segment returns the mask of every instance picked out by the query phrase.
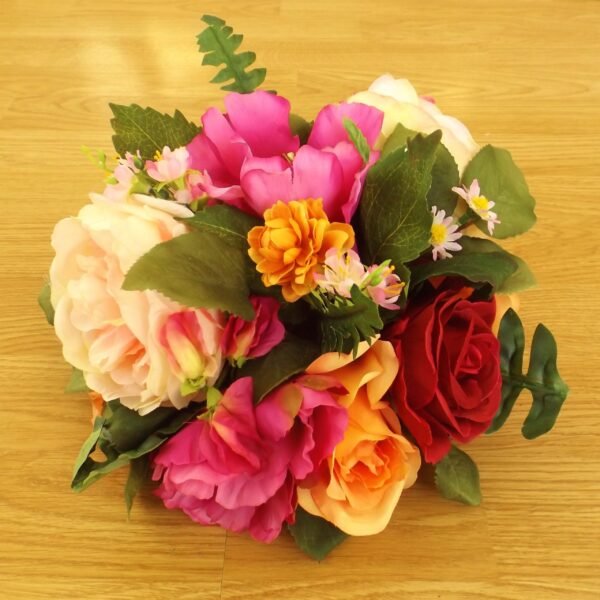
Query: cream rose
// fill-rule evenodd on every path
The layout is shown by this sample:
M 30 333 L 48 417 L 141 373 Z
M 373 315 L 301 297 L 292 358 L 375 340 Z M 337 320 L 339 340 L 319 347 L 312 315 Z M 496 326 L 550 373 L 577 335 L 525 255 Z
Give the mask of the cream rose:
M 349 98 L 348 102 L 357 102 L 376 107 L 385 113 L 381 136 L 377 143 L 380 147 L 399 123 L 409 129 L 425 133 L 430 133 L 438 129 L 442 131 L 442 142 L 453 156 L 461 173 L 472 158 L 478 152 L 479 148 L 465 125 L 453 117 L 443 114 L 433 101 L 427 98 L 419 97 L 415 89 L 407 79 L 394 79 L 390 74 L 385 74 L 374 81 L 367 91 L 360 92 Z
M 222 316 L 216 311 L 200 311 L 187 309 L 154 291 L 125 291 L 121 289 L 125 274 L 139 257 L 156 245 L 186 232 L 188 228 L 174 218 L 191 216 L 189 209 L 173 202 L 142 195 L 134 195 L 117 204 L 98 194 L 91 194 L 91 203 L 83 207 L 76 218 L 65 218 L 57 224 L 52 235 L 52 245 L 56 253 L 50 269 L 51 300 L 55 310 L 55 331 L 62 343 L 65 360 L 84 372 L 86 384 L 108 401 L 119 398 L 124 405 L 145 414 L 164 404 L 185 407 L 194 396 L 186 378 L 192 377 L 194 382 L 211 383 L 217 379 L 223 364 L 220 351 Z M 184 357 L 190 364 L 174 370 L 174 357 Z M 178 330 L 176 335 L 170 335 L 174 318 L 177 323 L 193 323 Z

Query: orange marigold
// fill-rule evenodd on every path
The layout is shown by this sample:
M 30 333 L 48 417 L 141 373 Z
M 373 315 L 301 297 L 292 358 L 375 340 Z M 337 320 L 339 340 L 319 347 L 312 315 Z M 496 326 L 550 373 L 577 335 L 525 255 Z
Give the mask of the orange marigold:
M 255 227 L 248 233 L 249 255 L 256 264 L 265 286 L 281 285 L 285 301 L 293 302 L 310 293 L 317 285 L 313 274 L 321 272 L 327 251 L 332 248 L 343 250 L 351 248 L 354 244 L 355 237 L 353 229 L 349 224 L 329 222 L 321 199 L 307 199 L 286 203 L 279 201 L 264 213 L 265 225 Z

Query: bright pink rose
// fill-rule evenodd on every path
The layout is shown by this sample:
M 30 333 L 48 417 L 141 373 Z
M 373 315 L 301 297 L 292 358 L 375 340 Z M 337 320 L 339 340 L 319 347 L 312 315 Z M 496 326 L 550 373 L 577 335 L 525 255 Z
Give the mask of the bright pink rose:
M 342 438 L 347 425 L 347 411 L 339 405 L 331 394 L 341 389 L 332 379 L 323 377 L 304 377 L 279 388 L 267 396 L 258 406 L 254 406 L 252 378 L 238 379 L 228 388 L 211 417 L 191 422 L 161 447 L 154 459 L 154 480 L 162 480 L 157 492 L 167 508 L 179 508 L 195 521 L 209 525 L 216 524 L 236 532 L 247 531 L 258 541 L 270 542 L 279 535 L 284 522 L 293 522 L 296 504 L 296 482 L 314 472 Z
M 250 322 L 231 314 L 224 329 L 221 343 L 224 356 L 238 362 L 244 359 L 256 358 L 264 355 L 283 340 L 285 329 L 278 316 L 279 308 L 279 302 L 273 298 L 265 297 L 251 297 L 251 302 L 254 308 L 255 316 Z
M 285 98 L 259 91 L 251 94 L 230 94 L 225 100 L 227 116 L 211 108 L 202 118 L 204 129 L 188 146 L 192 161 L 192 167 L 202 172 L 204 179 L 204 189 L 208 195 L 260 216 L 278 200 L 287 201 L 322 197 L 325 210 L 330 220 L 349 222 L 357 207 L 361 190 L 368 169 L 380 154 L 373 151 L 366 165 L 344 129 L 344 119 L 351 119 L 362 132 L 372 148 L 381 131 L 383 115 L 378 109 L 357 103 L 345 103 L 327 106 L 317 115 L 307 145 L 300 147 L 297 136 L 292 136 L 289 124 L 290 104 Z

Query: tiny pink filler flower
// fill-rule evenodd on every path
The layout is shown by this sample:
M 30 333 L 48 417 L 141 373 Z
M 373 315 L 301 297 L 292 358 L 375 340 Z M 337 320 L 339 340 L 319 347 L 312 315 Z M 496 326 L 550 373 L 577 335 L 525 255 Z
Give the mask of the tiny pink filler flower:
M 456 252 L 462 249 L 461 245 L 456 242 L 462 235 L 458 230 L 459 226 L 451 216 L 446 217 L 445 210 L 438 210 L 436 206 L 432 207 L 433 220 L 431 228 L 431 236 L 430 241 L 432 248 L 433 260 L 436 261 L 438 257 L 443 259 L 452 257 L 450 251 Z
M 487 222 L 489 234 L 493 235 L 494 226 L 501 223 L 496 213 L 490 210 L 496 205 L 491 201 L 481 194 L 480 186 L 478 180 L 474 178 L 468 189 L 466 186 L 460 187 L 453 187 L 452 190 L 465 200 L 470 208 L 482 219 Z
M 146 161 L 145 165 L 148 175 L 156 181 L 165 183 L 176 181 L 184 176 L 190 167 L 190 156 L 186 147 L 182 147 L 172 150 L 166 145 L 160 154 L 157 152 L 156 161 Z
M 319 288 L 324 292 L 350 299 L 352 287 L 356 285 L 361 291 L 366 291 L 368 295 L 377 305 L 390 310 L 398 310 L 397 302 L 404 286 L 400 278 L 394 273 L 389 260 L 379 265 L 373 265 L 367 268 L 362 263 L 358 254 L 352 250 L 341 251 L 333 248 L 327 252 L 324 264 L 324 272 L 315 276 Z

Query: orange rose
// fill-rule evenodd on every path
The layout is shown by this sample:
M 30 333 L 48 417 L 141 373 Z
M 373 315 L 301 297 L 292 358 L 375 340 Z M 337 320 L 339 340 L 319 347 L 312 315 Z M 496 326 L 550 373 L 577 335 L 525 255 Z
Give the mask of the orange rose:
M 257 265 L 257 269 L 262 275 L 262 280 L 265 286 L 281 285 L 283 295 L 286 301 L 293 302 L 310 293 L 316 286 L 314 274 L 320 271 L 327 251 L 332 248 L 343 250 L 351 248 L 354 244 L 354 231 L 350 225 L 342 223 L 330 223 L 324 210 L 322 200 L 308 199 L 286 203 L 279 201 L 264 213 L 265 225 L 255 227 L 248 233 L 249 255 Z
M 349 535 L 360 536 L 379 533 L 386 527 L 403 490 L 414 483 L 421 462 L 419 452 L 401 433 L 399 420 L 387 402 L 382 400 L 394 380 L 399 368 L 398 360 L 390 342 L 376 341 L 370 348 L 365 341 L 360 345 L 357 358 L 353 359 L 351 355 L 332 353 L 325 354 L 312 363 L 307 370 L 308 374 L 329 374 L 343 384 L 348 393 L 337 398 L 348 410 L 349 424 L 344 438 L 336 447 L 325 468 L 298 489 L 298 503 L 308 512 L 331 522 Z

